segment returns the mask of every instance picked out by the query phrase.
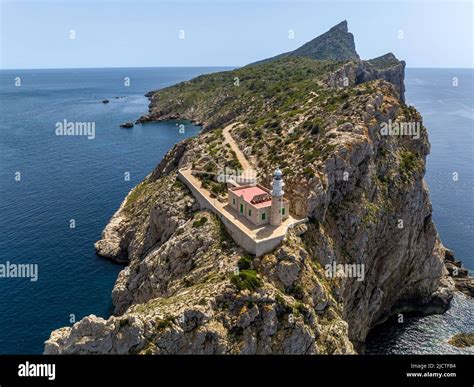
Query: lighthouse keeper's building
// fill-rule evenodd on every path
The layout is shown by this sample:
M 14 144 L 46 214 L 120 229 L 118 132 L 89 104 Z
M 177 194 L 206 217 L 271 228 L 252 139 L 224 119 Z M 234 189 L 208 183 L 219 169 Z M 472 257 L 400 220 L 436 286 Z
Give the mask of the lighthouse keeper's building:
M 289 201 L 283 198 L 284 193 L 283 188 L 284 184 L 282 178 L 282 173 L 278 168 L 274 174 L 272 185 L 272 191 L 260 185 L 248 185 L 229 188 L 228 193 L 228 204 L 243 216 L 257 226 L 270 223 L 273 226 L 279 226 L 289 215 Z

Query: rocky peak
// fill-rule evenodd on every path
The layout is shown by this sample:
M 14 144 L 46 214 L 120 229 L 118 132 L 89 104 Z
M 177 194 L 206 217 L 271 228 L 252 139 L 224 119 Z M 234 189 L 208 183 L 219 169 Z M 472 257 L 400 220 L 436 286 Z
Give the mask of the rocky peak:
M 390 67 L 396 65 L 398 65 L 400 62 L 392 52 L 383 55 L 366 61 L 367 62 L 371 65 L 372 65 L 378 68 L 385 68 Z
M 361 60 L 355 48 L 354 37 L 352 33 L 348 32 L 348 25 L 346 19 L 331 28 L 326 32 L 301 46 L 293 51 L 275 56 L 252 64 L 263 64 L 290 57 L 304 57 L 319 60 L 323 60 L 341 62 L 346 62 L 340 69 L 330 76 L 329 83 L 333 86 L 340 86 L 344 84 L 346 79 L 353 85 L 371 81 L 377 79 L 383 79 L 393 84 L 398 92 L 400 100 L 404 103 L 404 90 L 405 92 L 404 80 L 405 62 L 400 60 L 391 52 L 369 60 Z
M 358 60 L 359 56 L 355 50 L 354 36 L 348 32 L 347 22 L 343 21 L 330 29 L 330 30 L 305 44 L 291 53 L 292 56 L 304 56 L 319 60 L 328 60 L 341 61 Z
M 306 57 L 318 60 L 347 61 L 360 59 L 356 51 L 353 34 L 348 32 L 348 28 L 347 21 L 344 20 L 326 32 L 301 46 L 293 51 L 286 53 L 254 63 L 257 64 L 269 62 L 288 56 L 301 57 Z
M 329 32 L 334 31 L 339 31 L 343 32 L 348 33 L 348 25 L 346 19 L 338 24 L 332 27 L 329 31 Z

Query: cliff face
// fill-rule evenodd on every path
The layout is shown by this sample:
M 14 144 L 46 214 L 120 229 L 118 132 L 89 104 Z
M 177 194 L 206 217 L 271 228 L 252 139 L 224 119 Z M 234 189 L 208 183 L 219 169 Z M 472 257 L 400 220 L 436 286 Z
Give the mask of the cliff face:
M 113 291 L 114 315 L 108 319 L 89 316 L 74 325 L 54 331 L 45 346 L 45 353 L 312 353 L 353 353 L 361 349 L 370 329 L 397 312 L 440 313 L 449 306 L 454 284 L 444 266 L 445 252 L 431 218 L 431 205 L 423 178 L 429 143 L 420 114 L 401 100 L 401 87 L 386 80 L 391 69 L 399 65 L 390 56 L 364 62 L 339 63 L 287 57 L 256 66 L 205 76 L 152 94 L 149 119 L 183 118 L 202 122 L 206 129 L 197 137 L 177 144 L 150 175 L 131 191 L 95 246 L 99 254 L 114 259 L 130 262 L 120 274 Z M 238 168 L 238 162 L 223 141 L 222 127 L 234 122 L 232 135 L 257 171 L 260 182 L 268 187 L 275 165 L 283 170 L 292 213 L 310 218 L 310 222 L 291 231 L 279 248 L 259 258 L 252 257 L 234 243 L 219 220 L 199 206 L 187 188 L 176 179 L 178 169 L 185 166 L 216 172 L 226 167 Z M 419 136 L 385 136 L 380 129 L 387 123 L 420 122 Z M 358 276 L 329 276 L 327 264 L 357 264 L 361 271 Z M 360 67 L 372 69 L 366 80 L 360 81 Z M 209 190 L 219 192 L 219 183 L 209 181 Z M 381 78 L 369 80 L 376 72 L 390 70 Z M 350 78 L 349 84 L 338 84 L 341 75 Z
M 355 85 L 378 79 L 382 79 L 387 81 L 394 85 L 401 101 L 405 103 L 405 98 L 404 94 L 405 90 L 404 82 L 405 66 L 405 62 L 397 59 L 391 52 L 380 57 L 367 61 L 360 61 L 347 63 L 329 76 L 328 83 L 334 87 L 345 87 L 349 85 Z

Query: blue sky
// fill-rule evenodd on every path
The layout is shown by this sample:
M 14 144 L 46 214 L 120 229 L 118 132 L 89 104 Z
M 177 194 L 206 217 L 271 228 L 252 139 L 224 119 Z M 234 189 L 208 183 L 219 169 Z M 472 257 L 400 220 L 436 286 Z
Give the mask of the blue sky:
M 373 58 L 390 51 L 407 62 L 408 67 L 473 67 L 473 1 L 344 1 L 238 0 L 232 1 L 204 0 L 147 1 L 143 0 L 77 1 L 56 0 L 16 1 L 0 0 L 0 68 L 146 67 L 165 66 L 239 66 L 297 48 L 344 19 L 348 20 L 349 30 L 355 35 L 356 49 L 363 59 Z M 70 30 L 75 30 L 75 39 L 70 39 Z M 289 39 L 289 30 L 294 30 L 294 39 Z M 180 30 L 184 31 L 185 39 L 179 39 Z

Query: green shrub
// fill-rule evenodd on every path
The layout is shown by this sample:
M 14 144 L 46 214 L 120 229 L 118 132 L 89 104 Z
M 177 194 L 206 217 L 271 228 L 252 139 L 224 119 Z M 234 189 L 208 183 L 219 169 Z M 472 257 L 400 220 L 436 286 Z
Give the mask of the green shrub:
M 164 329 L 172 326 L 174 319 L 174 318 L 169 316 L 165 316 L 164 319 L 156 319 L 156 328 L 159 329 Z
M 280 133 L 282 128 L 281 127 L 279 122 L 275 120 L 273 121 L 272 121 L 265 123 L 264 128 L 276 131 L 278 133 Z
M 323 122 L 321 119 L 317 118 L 316 119 L 305 121 L 303 125 L 303 129 L 310 131 L 311 133 L 315 135 L 319 133 L 323 128 Z
M 304 304 L 300 302 L 297 302 L 294 306 L 294 314 L 297 315 L 303 314 L 306 313 L 306 308 Z
M 404 182 L 408 182 L 410 179 L 413 173 L 417 168 L 418 164 L 418 159 L 416 154 L 410 151 L 401 151 L 400 154 L 401 159 L 399 169 L 400 167 L 400 173 L 401 177 Z
M 194 221 L 192 226 L 194 227 L 192 228 L 198 228 L 203 226 L 208 220 L 206 216 L 204 216 L 199 219 Z
M 212 181 L 210 191 L 216 195 L 218 195 L 217 196 L 226 192 L 227 191 L 227 187 L 225 183 L 213 182 Z
M 238 266 L 239 270 L 249 270 L 251 267 L 252 261 L 252 257 L 249 255 L 245 255 L 241 257 L 238 262 Z
M 313 162 L 314 161 L 320 156 L 320 152 L 318 150 L 314 149 L 312 150 L 306 151 L 303 156 L 304 160 L 309 163 Z
M 375 224 L 377 220 L 379 211 L 379 207 L 374 203 L 370 203 L 365 204 L 366 212 L 362 219 L 362 222 L 366 224 L 369 223 Z
M 185 187 L 183 183 L 179 180 L 178 179 L 172 184 L 173 188 L 181 189 Z
M 306 166 L 308 167 L 305 167 L 303 171 L 304 175 L 310 178 L 315 176 L 315 174 L 312 167 L 310 166 Z
M 284 307 L 287 307 L 287 304 L 285 300 L 281 295 L 277 293 L 275 296 L 275 302 L 276 300 L 277 304 L 279 304 Z
M 304 291 L 302 286 L 298 284 L 294 284 L 290 290 L 290 293 L 297 299 L 302 299 L 304 296 Z
M 240 290 L 249 289 L 247 290 L 253 291 L 262 286 L 262 281 L 259 277 L 255 270 L 241 270 L 238 275 L 232 275 L 231 282 Z
M 127 211 L 131 209 L 134 203 L 138 201 L 141 198 L 145 196 L 149 189 L 151 185 L 149 184 L 148 180 L 144 180 L 134 188 L 127 198 L 127 200 L 125 206 L 125 210 Z

